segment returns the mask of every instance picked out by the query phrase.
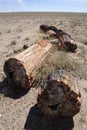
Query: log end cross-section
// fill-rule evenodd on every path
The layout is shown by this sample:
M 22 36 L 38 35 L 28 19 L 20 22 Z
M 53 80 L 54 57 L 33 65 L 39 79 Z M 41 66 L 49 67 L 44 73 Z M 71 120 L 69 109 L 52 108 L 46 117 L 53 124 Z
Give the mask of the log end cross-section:
M 40 106 L 41 110 L 45 115 L 53 117 L 60 116 L 73 116 L 79 112 L 80 110 L 81 104 L 80 97 L 81 97 L 79 89 L 74 77 L 70 74 L 64 70 L 60 69 L 61 70 L 56 70 L 49 75 L 48 76 L 45 80 L 41 89 L 41 93 L 38 94 L 37 103 L 39 108 Z
M 29 84 L 28 75 L 27 77 L 26 71 L 22 63 L 22 62 L 17 59 L 13 58 L 11 58 L 7 60 L 4 65 L 4 71 L 7 77 L 12 83 L 14 87 L 18 88 L 22 87 L 20 88 L 25 88 L 25 89 L 29 88 L 30 85 Z

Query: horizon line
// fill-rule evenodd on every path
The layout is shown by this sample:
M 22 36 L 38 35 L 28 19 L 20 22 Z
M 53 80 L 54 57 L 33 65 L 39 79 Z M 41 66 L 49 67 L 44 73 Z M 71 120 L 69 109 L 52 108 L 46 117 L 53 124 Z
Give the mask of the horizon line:
M 0 13 L 87 13 L 87 12 L 78 12 L 70 11 L 72 12 L 68 11 L 0 11 Z

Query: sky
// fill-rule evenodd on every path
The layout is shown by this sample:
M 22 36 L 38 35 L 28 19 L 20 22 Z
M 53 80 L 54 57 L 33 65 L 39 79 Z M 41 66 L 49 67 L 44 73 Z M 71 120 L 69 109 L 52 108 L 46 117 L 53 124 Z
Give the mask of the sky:
M 0 12 L 86 12 L 87 14 L 87 0 L 0 0 Z

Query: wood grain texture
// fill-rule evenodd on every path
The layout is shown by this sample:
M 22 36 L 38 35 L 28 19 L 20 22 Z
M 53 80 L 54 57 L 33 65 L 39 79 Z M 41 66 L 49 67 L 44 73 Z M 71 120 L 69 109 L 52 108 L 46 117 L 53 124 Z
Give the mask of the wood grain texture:
M 20 88 L 18 87 L 23 88 L 25 89 L 30 88 L 35 76 L 43 61 L 45 59 L 49 52 L 52 47 L 52 46 L 49 42 L 45 40 L 42 40 L 37 43 L 33 45 L 29 48 L 22 52 L 7 60 L 4 65 L 4 71 L 7 76 L 12 82 L 14 86 Z

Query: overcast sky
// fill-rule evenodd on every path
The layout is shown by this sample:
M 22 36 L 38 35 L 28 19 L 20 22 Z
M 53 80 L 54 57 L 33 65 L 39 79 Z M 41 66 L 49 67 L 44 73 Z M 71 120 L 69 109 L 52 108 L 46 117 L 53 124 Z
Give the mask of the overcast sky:
M 23 11 L 21 12 L 26 11 L 49 11 L 64 12 L 86 12 L 87 14 L 87 0 L 0 0 L 0 12 L 14 12 Z

